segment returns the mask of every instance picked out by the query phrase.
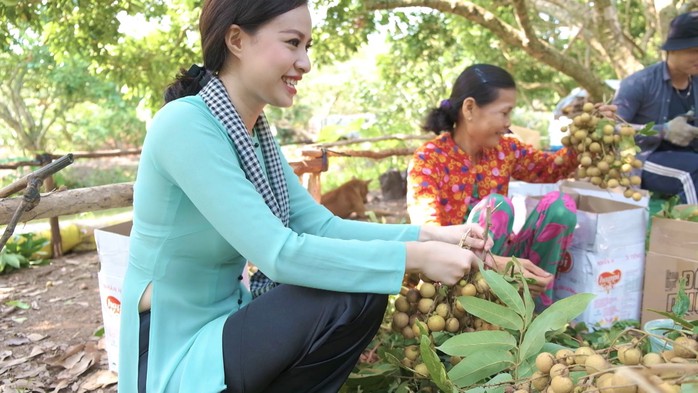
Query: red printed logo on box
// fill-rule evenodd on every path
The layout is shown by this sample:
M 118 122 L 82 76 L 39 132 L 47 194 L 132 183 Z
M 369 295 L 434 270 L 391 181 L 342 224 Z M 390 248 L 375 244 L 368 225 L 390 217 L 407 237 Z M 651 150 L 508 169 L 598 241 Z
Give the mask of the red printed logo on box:
M 571 271 L 573 266 L 573 262 L 572 257 L 569 252 L 565 251 L 564 251 L 561 259 L 558 266 L 558 272 L 561 273 L 567 273 Z
M 106 303 L 109 310 L 118 315 L 120 312 L 121 304 L 119 300 L 113 296 L 108 296 L 106 300 Z
M 604 272 L 599 275 L 598 280 L 598 284 L 602 287 L 608 292 L 620 281 L 621 277 L 621 272 L 618 268 L 612 272 Z

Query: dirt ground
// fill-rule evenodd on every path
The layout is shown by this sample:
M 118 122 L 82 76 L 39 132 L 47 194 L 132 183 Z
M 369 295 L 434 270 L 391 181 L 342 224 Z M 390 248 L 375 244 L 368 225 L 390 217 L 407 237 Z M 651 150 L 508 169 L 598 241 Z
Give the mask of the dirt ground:
M 95 335 L 102 325 L 99 290 L 97 278 L 99 263 L 97 252 L 71 253 L 61 258 L 53 259 L 49 265 L 23 269 L 0 276 L 0 392 L 116 392 L 116 375 L 108 371 L 107 357 L 103 347 L 103 339 Z M 21 307 L 9 305 L 19 301 Z
M 104 349 L 104 339 L 96 335 L 103 325 L 97 274 L 99 270 L 99 259 L 96 251 L 73 253 L 54 259 L 48 265 L 24 269 L 0 275 L 0 393 L 37 392 L 116 392 L 116 375 L 108 370 L 107 354 Z M 404 200 L 382 201 L 376 195 L 370 195 L 368 209 L 377 211 L 376 218 L 379 222 L 393 223 L 407 223 Z

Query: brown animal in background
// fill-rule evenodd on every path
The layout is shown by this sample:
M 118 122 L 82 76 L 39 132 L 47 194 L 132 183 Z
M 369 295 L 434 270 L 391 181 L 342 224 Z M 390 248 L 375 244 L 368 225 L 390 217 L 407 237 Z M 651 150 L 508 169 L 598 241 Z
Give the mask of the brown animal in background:
M 321 204 L 337 216 L 343 218 L 348 218 L 352 213 L 356 213 L 358 217 L 365 217 L 365 204 L 367 203 L 368 185 L 372 180 L 352 179 L 333 190 L 325 193 L 321 197 Z

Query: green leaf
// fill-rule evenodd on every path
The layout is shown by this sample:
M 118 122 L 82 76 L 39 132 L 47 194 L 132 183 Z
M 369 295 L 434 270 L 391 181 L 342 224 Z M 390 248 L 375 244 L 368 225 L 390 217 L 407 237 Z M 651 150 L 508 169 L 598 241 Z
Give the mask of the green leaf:
M 47 265 L 51 262 L 50 261 L 49 259 L 39 259 L 37 260 L 30 260 L 29 263 L 30 266 L 38 266 Z
M 638 134 L 646 136 L 654 136 L 658 134 L 658 132 L 652 128 L 656 125 L 655 124 L 654 122 L 650 122 L 645 125 L 641 130 L 637 131 L 637 135 Z
M 550 342 L 546 342 L 543 346 L 541 350 L 541 354 L 543 352 L 547 352 L 553 354 L 562 349 L 570 349 L 570 348 L 556 343 Z
M 394 393 L 410 393 L 413 391 L 409 389 L 409 383 L 408 381 L 404 381 L 406 382 L 402 382 L 395 390 Z
M 504 279 L 502 275 L 492 270 L 484 270 L 482 274 L 489 286 L 492 292 L 507 306 L 523 318 L 525 314 L 525 308 L 522 297 L 514 287 Z
M 26 310 L 30 308 L 30 305 L 24 302 L 17 300 L 11 300 L 13 301 L 9 301 L 5 302 L 6 305 L 16 307 L 20 309 Z
M 363 391 L 367 392 L 371 391 L 375 392 L 382 391 L 386 391 L 393 379 L 399 375 L 399 368 L 387 363 L 375 363 L 369 366 L 361 368 L 358 372 L 352 372 L 344 384 L 351 389 L 348 391 L 356 391 L 360 388 Z
M 458 387 L 467 387 L 504 370 L 514 365 L 514 357 L 509 351 L 490 351 L 471 355 L 462 360 L 447 373 L 453 383 Z
M 675 315 L 675 314 L 657 310 L 653 309 L 648 309 L 648 311 L 651 311 L 671 319 L 678 324 L 686 328 L 691 329 L 693 328 L 693 325 L 688 321 Z
M 683 318 L 689 310 L 690 301 L 686 293 L 685 288 L 687 277 L 683 277 L 679 282 L 679 289 L 677 294 L 676 301 L 672 308 L 672 312 L 679 317 Z
M 389 363 L 395 366 L 399 367 L 406 368 L 402 363 L 395 355 L 391 353 L 386 351 L 383 355 L 382 358 L 386 360 Z
M 608 124 L 612 126 L 614 126 L 613 122 L 609 119 L 602 119 L 598 121 L 597 125 L 593 131 L 592 132 L 600 139 L 602 139 L 604 135 L 603 130 L 604 126 Z
M 96 337 L 103 337 L 105 333 L 105 329 L 104 326 L 101 326 L 92 334 Z
M 515 370 L 515 374 L 517 379 L 527 378 L 531 376 L 537 369 L 535 366 L 535 358 L 531 357 L 532 358 L 525 359 L 519 363 Z
M 569 373 L 569 377 L 573 380 L 574 385 L 577 385 L 580 379 L 588 376 L 588 373 L 585 371 L 572 371 Z
M 560 300 L 554 303 L 545 310 L 533 320 L 526 332 L 520 348 L 520 360 L 524 360 L 537 354 L 542 348 L 545 342 L 545 333 L 552 330 L 558 330 L 565 326 L 566 324 L 584 311 L 595 295 L 586 293 L 580 293 Z
M 3 257 L 4 261 L 7 265 L 12 267 L 16 269 L 20 269 L 21 267 L 20 255 L 18 254 L 4 254 Z
M 442 392 L 457 392 L 457 391 L 451 381 L 449 380 L 444 367 L 438 356 L 431 346 L 431 339 L 426 335 L 422 335 L 420 345 L 420 353 L 423 360 L 429 371 L 430 378 Z
M 517 343 L 515 338 L 509 333 L 505 331 L 475 331 L 477 332 L 462 333 L 453 337 L 437 348 L 448 355 L 460 356 L 464 357 L 476 353 L 487 351 L 508 351 L 516 347 Z
M 523 289 L 523 293 L 522 298 L 524 303 L 525 311 L 523 316 L 524 324 L 526 330 L 533 319 L 533 315 L 535 310 L 535 303 L 530 293 L 530 290 L 527 281 L 523 279 L 522 283 Z M 512 256 L 512 260 L 516 263 L 520 265 L 520 263 L 516 257 Z
M 680 208 L 673 208 L 674 218 L 681 220 L 689 220 L 694 217 L 695 214 L 698 214 L 698 208 L 694 205 L 687 205 Z M 685 278 L 681 279 L 684 280 Z
M 453 333 L 445 332 L 441 331 L 443 332 L 432 332 L 431 335 L 432 336 L 434 345 L 438 346 L 442 344 L 454 336 Z
M 523 327 L 523 320 L 516 312 L 506 307 L 494 303 L 490 301 L 471 296 L 462 296 L 457 299 L 467 312 L 480 318 L 492 324 L 494 324 L 506 329 L 521 331 Z
M 551 336 L 551 333 L 547 333 L 546 336 L 548 337 L 549 341 L 553 341 L 561 346 L 561 347 L 575 349 L 580 346 L 578 339 L 577 339 L 568 332 L 571 330 L 568 326 L 563 332 Z
M 511 385 L 508 383 L 513 381 L 512 375 L 508 373 L 500 373 L 495 376 L 483 385 L 485 392 L 490 393 L 504 393 L 507 385 Z

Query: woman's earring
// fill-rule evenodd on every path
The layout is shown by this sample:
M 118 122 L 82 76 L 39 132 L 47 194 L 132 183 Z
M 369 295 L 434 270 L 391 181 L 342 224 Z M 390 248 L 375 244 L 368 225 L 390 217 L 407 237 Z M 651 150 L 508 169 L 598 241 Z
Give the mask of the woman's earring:
M 473 120 L 472 116 L 471 116 L 467 118 L 467 121 L 472 121 Z

